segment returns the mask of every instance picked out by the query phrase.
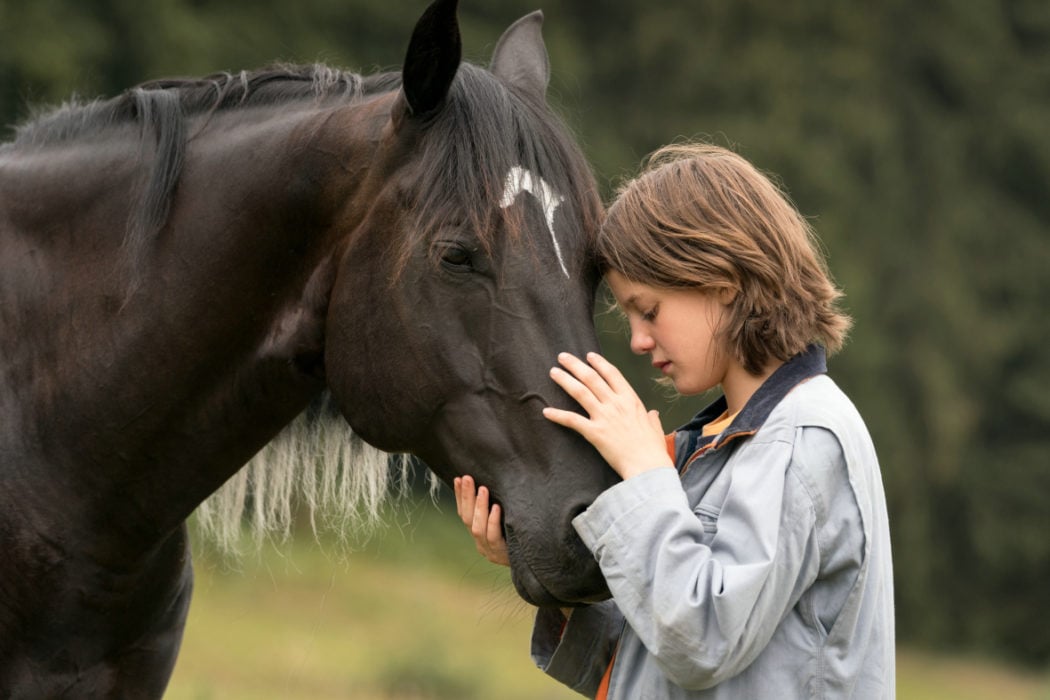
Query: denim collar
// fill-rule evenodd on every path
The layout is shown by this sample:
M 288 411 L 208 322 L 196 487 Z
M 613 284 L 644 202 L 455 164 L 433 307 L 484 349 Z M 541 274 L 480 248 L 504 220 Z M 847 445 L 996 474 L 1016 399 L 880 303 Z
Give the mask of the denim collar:
M 813 344 L 804 351 L 787 361 L 768 378 L 751 397 L 729 426 L 717 436 L 705 438 L 702 434 L 703 427 L 723 414 L 728 409 L 724 394 L 675 432 L 687 433 L 689 437 L 682 454 L 678 458 L 680 468 L 696 457 L 698 452 L 720 448 L 735 439 L 752 435 L 764 424 L 770 414 L 789 392 L 799 384 L 813 377 L 827 372 L 826 353 L 823 347 Z

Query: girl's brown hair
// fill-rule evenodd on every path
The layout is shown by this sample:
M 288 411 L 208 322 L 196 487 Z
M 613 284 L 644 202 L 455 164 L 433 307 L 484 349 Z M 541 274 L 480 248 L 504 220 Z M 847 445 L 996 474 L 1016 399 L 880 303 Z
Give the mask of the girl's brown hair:
M 815 233 L 782 190 L 744 158 L 722 147 L 699 143 L 669 145 L 653 153 L 641 175 L 622 186 L 606 217 L 598 241 L 599 260 L 605 270 L 611 269 L 636 282 L 662 288 L 694 288 L 707 293 L 728 293 L 732 298 L 722 330 L 727 342 L 725 346 L 747 371 L 757 375 L 773 360 L 786 361 L 816 341 L 833 353 L 841 348 L 852 320 L 837 307 L 842 294 L 832 281 Z

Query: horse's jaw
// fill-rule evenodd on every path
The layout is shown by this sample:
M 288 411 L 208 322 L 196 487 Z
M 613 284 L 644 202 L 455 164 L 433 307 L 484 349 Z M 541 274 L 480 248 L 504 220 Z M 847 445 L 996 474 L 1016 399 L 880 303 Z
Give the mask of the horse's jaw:
M 528 552 L 519 546 L 513 528 L 507 528 L 506 532 L 511 565 L 511 579 L 519 596 L 529 604 L 539 607 L 569 607 L 598 602 L 608 599 L 611 595 L 603 578 L 597 586 L 592 584 L 587 590 L 577 589 L 571 591 L 560 587 L 553 592 L 533 568 Z M 589 565 L 594 566 L 592 556 L 580 540 L 574 544 L 580 552 L 582 568 Z

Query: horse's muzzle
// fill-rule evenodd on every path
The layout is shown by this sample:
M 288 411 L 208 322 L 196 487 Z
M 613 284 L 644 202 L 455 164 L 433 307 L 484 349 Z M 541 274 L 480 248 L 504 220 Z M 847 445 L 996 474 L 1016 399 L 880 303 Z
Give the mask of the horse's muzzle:
M 538 607 L 569 607 L 602 601 L 610 597 L 609 589 L 595 559 L 579 538 L 575 537 L 570 541 L 561 543 L 564 550 L 556 554 L 549 551 L 539 551 L 522 547 L 513 527 L 504 527 L 511 563 L 512 580 L 520 597 L 527 602 Z

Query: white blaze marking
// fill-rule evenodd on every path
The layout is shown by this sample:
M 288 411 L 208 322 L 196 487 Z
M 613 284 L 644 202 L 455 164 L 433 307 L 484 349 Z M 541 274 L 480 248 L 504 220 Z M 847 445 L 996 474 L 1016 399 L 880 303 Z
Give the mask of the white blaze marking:
M 518 194 L 524 191 L 532 194 L 539 202 L 542 207 L 558 261 L 565 276 L 569 278 L 569 273 L 566 267 L 554 229 L 554 217 L 557 207 L 564 201 L 564 197 L 556 193 L 550 185 L 540 177 L 533 175 L 530 171 L 519 166 L 514 166 L 509 170 L 505 182 L 505 187 L 501 203 L 501 208 L 506 208 L 515 202 Z

